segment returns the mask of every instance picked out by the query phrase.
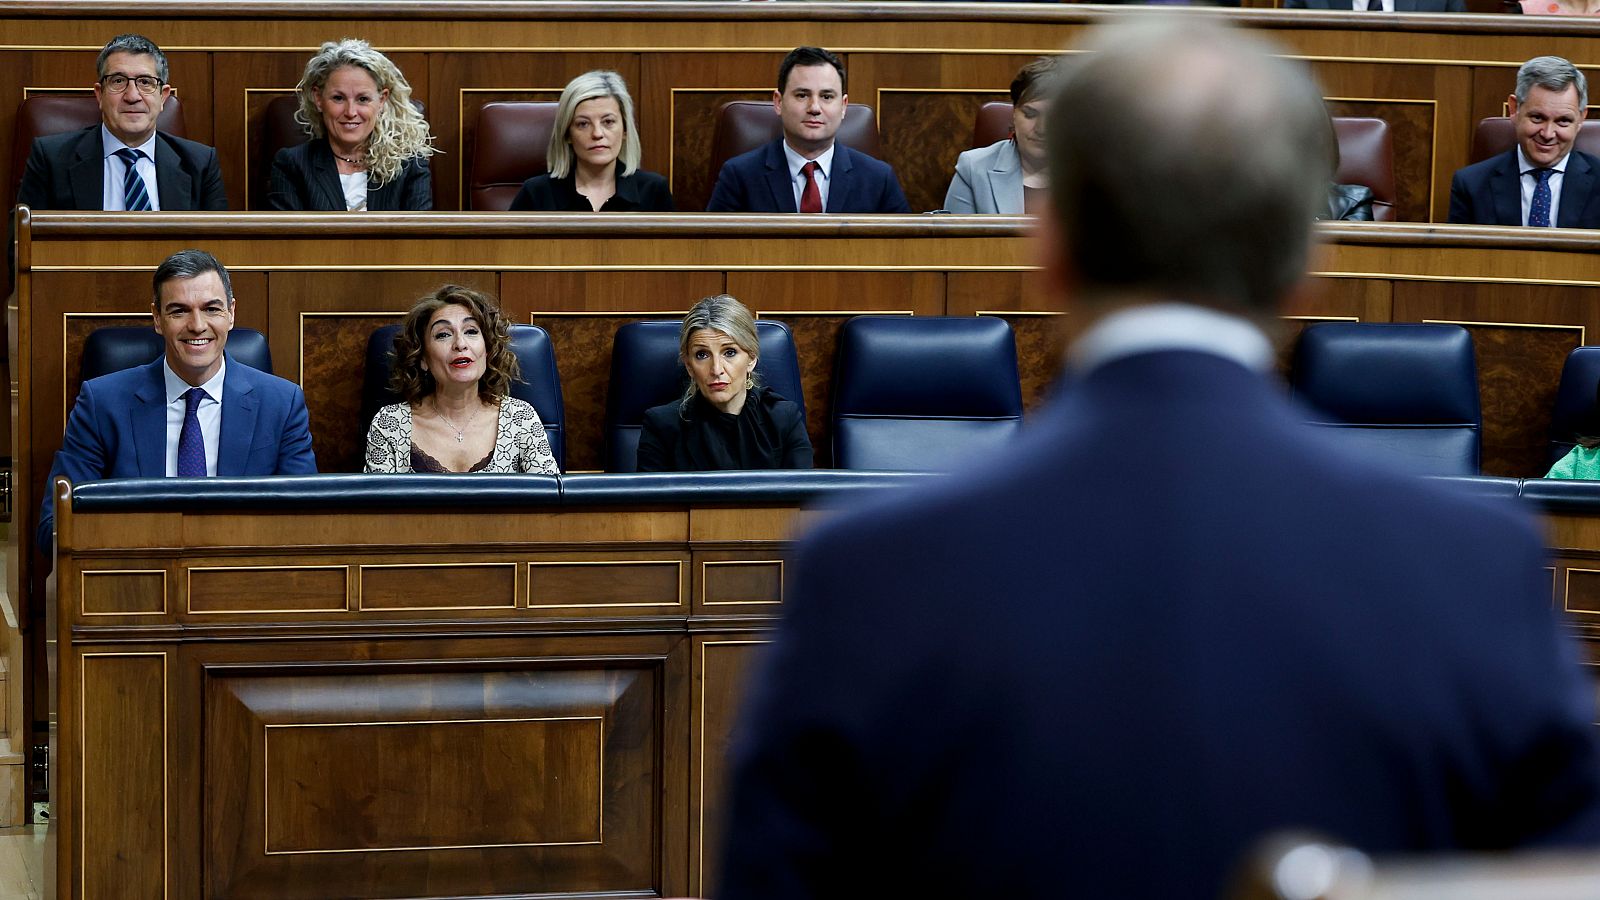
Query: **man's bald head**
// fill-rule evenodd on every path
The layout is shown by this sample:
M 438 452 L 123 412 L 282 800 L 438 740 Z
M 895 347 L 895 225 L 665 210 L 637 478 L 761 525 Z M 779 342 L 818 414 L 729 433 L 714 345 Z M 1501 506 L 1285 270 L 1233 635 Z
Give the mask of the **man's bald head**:
M 1302 66 L 1273 55 L 1275 49 L 1261 39 L 1200 19 L 1165 17 L 1099 28 L 1066 69 L 1052 112 L 1050 147 L 1052 194 L 1071 278 L 1086 299 L 1141 295 L 1200 303 L 1257 316 L 1271 313 L 1304 272 L 1312 219 L 1327 195 L 1332 156 L 1331 133 L 1320 92 Z

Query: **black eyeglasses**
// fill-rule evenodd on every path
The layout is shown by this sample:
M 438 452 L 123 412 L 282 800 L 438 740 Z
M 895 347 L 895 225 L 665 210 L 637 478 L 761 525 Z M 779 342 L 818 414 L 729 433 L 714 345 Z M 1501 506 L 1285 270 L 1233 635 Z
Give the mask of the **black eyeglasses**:
M 111 93 L 123 93 L 130 83 L 134 84 L 139 92 L 146 95 L 152 95 L 164 84 L 158 77 L 147 75 L 142 75 L 131 78 L 121 74 L 110 74 L 101 79 L 100 84 Z

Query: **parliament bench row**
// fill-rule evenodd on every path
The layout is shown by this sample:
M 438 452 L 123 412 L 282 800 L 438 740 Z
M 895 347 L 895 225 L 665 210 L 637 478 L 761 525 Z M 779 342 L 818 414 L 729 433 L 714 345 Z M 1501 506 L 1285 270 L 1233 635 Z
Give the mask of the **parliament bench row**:
M 834 459 L 839 469 L 938 470 L 957 457 L 984 452 L 1015 435 L 1023 416 L 1015 347 L 1010 325 L 998 317 L 929 317 L 861 316 L 848 321 L 840 332 L 831 416 Z M 1470 333 L 1462 326 L 1445 324 L 1320 323 L 1301 332 L 1289 377 L 1296 395 L 1315 411 L 1313 421 L 1336 431 L 1348 443 L 1383 454 L 1430 474 L 1470 475 L 1479 472 L 1482 421 L 1475 354 Z M 606 471 L 634 472 L 640 427 L 646 410 L 682 397 L 686 378 L 677 356 L 679 324 L 671 320 L 648 320 L 621 325 L 614 336 L 604 422 Z M 537 325 L 512 325 L 511 343 L 523 375 L 511 392 L 541 412 L 558 464 L 565 468 L 565 410 L 560 373 L 550 335 Z M 1551 422 L 1551 462 L 1571 448 L 1575 435 L 1589 426 L 1600 376 L 1600 347 L 1580 347 L 1568 357 Z M 84 343 L 81 377 L 85 380 L 148 361 L 161 353 L 160 340 L 149 328 L 117 327 L 95 330 Z M 789 328 L 779 320 L 759 320 L 758 377 L 774 391 L 804 407 L 799 358 Z M 368 339 L 361 408 L 363 426 L 381 407 L 400 400 L 390 389 L 392 349 L 399 325 L 378 326 Z M 270 372 L 272 365 L 265 338 L 251 329 L 236 329 L 229 352 L 243 363 Z
M 547 171 L 546 150 L 559 104 L 546 101 L 494 101 L 480 107 L 472 160 L 468 173 L 466 208 L 475 211 L 506 211 L 525 180 Z M 1364 185 L 1373 191 L 1375 220 L 1393 221 L 1398 194 L 1391 127 L 1382 118 L 1338 116 L 1333 119 L 1341 160 L 1334 182 Z M 41 95 L 25 98 L 19 106 L 13 141 L 12 186 L 19 184 L 32 142 L 39 137 L 80 129 L 99 121 L 99 108 L 93 97 Z M 725 161 L 779 137 L 779 124 L 768 103 L 736 100 L 722 103 L 717 115 L 708 176 L 713 182 Z M 305 142 L 307 134 L 294 118 L 298 98 L 286 95 L 269 101 L 264 109 L 263 139 L 256 144 L 249 167 L 255 172 L 266 173 L 277 150 Z M 866 104 L 848 106 L 837 137 L 841 144 L 881 159 L 884 153 L 874 110 Z M 973 125 L 972 149 L 987 146 L 1010 136 L 1012 104 L 993 100 L 980 106 Z M 1481 119 L 1474 133 L 1472 162 L 1509 150 L 1516 138 L 1510 120 L 1504 116 Z M 175 96 L 162 108 L 160 129 L 180 137 L 188 135 L 181 101 Z M 1579 134 L 1578 148 L 1592 153 L 1600 150 L 1600 121 L 1586 125 Z M 253 178 L 249 204 L 252 209 L 266 209 L 267 178 Z

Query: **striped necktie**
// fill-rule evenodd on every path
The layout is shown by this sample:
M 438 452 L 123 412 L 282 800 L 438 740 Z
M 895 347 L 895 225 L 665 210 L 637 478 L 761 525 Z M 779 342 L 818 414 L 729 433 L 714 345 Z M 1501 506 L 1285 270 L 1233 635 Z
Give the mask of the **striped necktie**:
M 124 207 L 127 211 L 151 211 L 150 195 L 144 180 L 137 171 L 137 162 L 146 156 L 141 151 L 129 148 L 123 148 L 114 152 L 124 163 L 124 177 L 123 181 Z

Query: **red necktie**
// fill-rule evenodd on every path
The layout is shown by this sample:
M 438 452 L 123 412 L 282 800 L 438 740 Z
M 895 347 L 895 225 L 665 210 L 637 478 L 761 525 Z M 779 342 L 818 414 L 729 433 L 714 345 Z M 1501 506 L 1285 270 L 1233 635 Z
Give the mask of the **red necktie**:
M 815 178 L 815 173 L 819 166 L 818 162 L 812 161 L 807 163 L 801 168 L 806 180 L 801 197 L 800 213 L 822 213 L 823 209 L 820 194 L 820 190 Z

